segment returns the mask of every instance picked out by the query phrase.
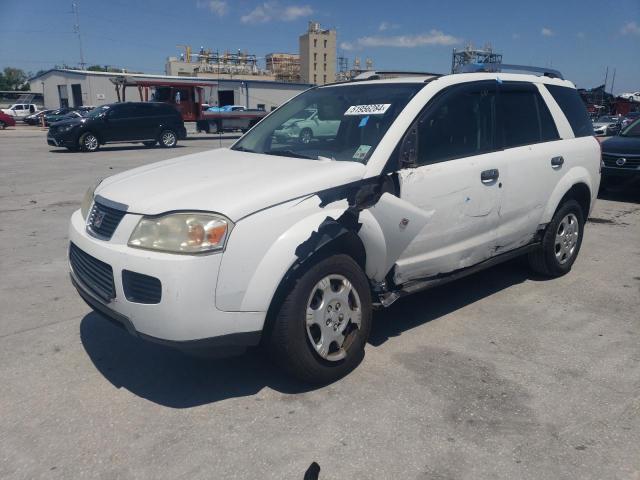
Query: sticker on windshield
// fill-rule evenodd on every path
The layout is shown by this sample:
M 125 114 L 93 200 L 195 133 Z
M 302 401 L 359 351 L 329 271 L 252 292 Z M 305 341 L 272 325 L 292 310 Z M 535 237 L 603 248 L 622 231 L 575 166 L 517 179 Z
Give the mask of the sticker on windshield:
M 385 113 L 392 104 L 371 104 L 369 105 L 358 105 L 350 106 L 344 114 L 346 116 L 369 115 L 381 115 Z
M 353 156 L 353 159 L 358 160 L 364 160 L 368 152 L 371 148 L 371 146 L 369 145 L 360 145 L 356 151 Z

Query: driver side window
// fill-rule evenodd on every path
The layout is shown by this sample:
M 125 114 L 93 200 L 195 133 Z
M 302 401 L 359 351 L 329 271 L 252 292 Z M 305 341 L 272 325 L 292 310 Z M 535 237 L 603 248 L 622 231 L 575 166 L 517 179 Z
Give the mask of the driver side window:
M 449 88 L 423 113 L 417 122 L 417 165 L 425 165 L 489 152 L 495 149 L 495 119 L 496 87 L 495 82 L 477 82 L 470 84 L 457 85 Z

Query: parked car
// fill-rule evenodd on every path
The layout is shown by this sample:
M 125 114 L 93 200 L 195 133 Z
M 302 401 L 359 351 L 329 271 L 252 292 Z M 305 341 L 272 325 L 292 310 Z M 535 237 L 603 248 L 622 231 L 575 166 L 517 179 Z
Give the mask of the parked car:
M 632 178 L 636 178 L 640 176 L 640 117 L 630 125 L 621 131 L 619 135 L 605 140 L 602 144 L 602 153 L 603 167 L 602 172 L 603 182 L 616 179 Z
M 308 144 L 314 140 L 330 139 L 334 138 L 340 125 L 340 120 L 320 120 L 316 109 L 308 109 L 303 112 L 304 116 L 300 118 L 288 120 L 275 131 L 274 135 L 278 141 L 282 142 L 297 141 Z
M 71 216 L 69 255 L 72 281 L 81 297 L 94 309 L 125 327 L 133 335 L 182 348 L 220 348 L 264 344 L 283 368 L 304 381 L 324 384 L 345 375 L 361 361 L 371 328 L 372 308 L 388 306 L 400 297 L 449 281 L 521 255 L 527 255 L 533 271 L 552 278 L 569 273 L 579 253 L 585 222 L 596 199 L 600 178 L 600 148 L 584 105 L 572 83 L 558 78 L 501 72 L 361 81 L 311 88 L 274 111 L 228 149 L 212 150 L 137 168 L 97 182 L 86 193 L 81 208 Z M 315 107 L 319 121 L 340 123 L 332 138 L 322 142 L 280 143 L 274 133 L 284 124 Z
M 638 92 L 626 93 L 622 93 L 620 96 L 621 98 L 637 102 L 640 102 L 640 91 Z
M 45 125 L 49 125 L 51 124 L 68 118 L 68 115 L 73 112 L 76 112 L 75 108 L 69 107 L 64 107 L 66 108 L 55 109 L 45 115 Z
M 3 112 L 0 112 L 0 129 L 4 130 L 7 126 L 15 126 L 15 121 L 14 117 L 7 114 Z
M 90 152 L 97 151 L 100 145 L 108 143 L 142 143 L 150 148 L 158 143 L 163 147 L 170 148 L 176 146 L 179 139 L 186 139 L 186 130 L 180 114 L 173 106 L 164 103 L 148 102 L 127 102 L 107 105 L 93 109 L 83 117 L 63 120 L 56 123 L 49 128 L 47 139 L 49 145 Z
M 635 121 L 636 119 L 640 118 L 640 111 L 636 111 L 638 112 L 630 112 L 626 114 L 621 123 L 621 129 L 625 128 Z
M 4 113 L 15 118 L 21 118 L 29 115 L 34 113 L 38 111 L 37 105 L 33 104 L 26 104 L 20 103 L 18 104 L 12 104 L 9 108 L 0 110 Z
M 55 111 L 54 109 L 50 109 L 46 110 L 42 110 L 35 113 L 27 116 L 23 118 L 23 122 L 30 125 L 40 125 L 42 120 L 41 119 L 43 116 L 51 113 Z
M 593 128 L 596 135 L 601 136 L 606 136 L 617 135 L 621 128 L 622 122 L 622 118 L 617 116 L 611 115 L 605 115 L 597 118 L 593 123 Z

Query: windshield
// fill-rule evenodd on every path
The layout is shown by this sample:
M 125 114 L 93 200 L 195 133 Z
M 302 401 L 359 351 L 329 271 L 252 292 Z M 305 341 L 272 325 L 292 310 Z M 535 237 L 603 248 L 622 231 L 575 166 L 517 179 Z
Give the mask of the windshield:
M 110 106 L 106 105 L 104 106 L 98 107 L 86 113 L 84 116 L 88 118 L 96 118 L 103 114 L 104 113 L 106 113 Z
M 390 126 L 409 101 L 426 84 L 420 83 L 386 84 L 360 84 L 331 86 L 310 89 L 279 108 L 259 123 L 233 146 L 233 150 L 310 159 L 328 159 L 366 163 Z
M 640 119 L 638 119 L 632 123 L 621 132 L 620 135 L 626 137 L 640 137 Z

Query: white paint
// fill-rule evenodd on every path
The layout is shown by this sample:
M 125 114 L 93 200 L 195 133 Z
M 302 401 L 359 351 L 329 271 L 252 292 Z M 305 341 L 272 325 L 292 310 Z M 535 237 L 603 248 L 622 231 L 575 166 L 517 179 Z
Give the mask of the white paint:
M 72 215 L 69 237 L 80 249 L 113 267 L 117 297 L 108 307 L 130 318 L 137 331 L 168 340 L 190 340 L 261 329 L 276 288 L 298 258 L 295 250 L 313 234 L 327 218 L 337 220 L 350 208 L 345 199 L 322 207 L 317 192 L 381 174 L 387 160 L 424 105 L 443 88 L 458 83 L 496 78 L 496 74 L 463 74 L 443 77 L 431 82 L 412 99 L 375 150 L 366 166 L 358 162 L 329 162 L 280 157 L 220 149 L 161 162 L 119 174 L 103 181 L 95 192 L 105 198 L 128 205 L 130 214 L 125 216 L 109 242 L 88 236 L 79 210 Z M 533 76 L 500 73 L 502 81 L 517 80 L 535 82 L 552 112 L 562 140 L 453 160 L 399 171 L 400 198 L 385 192 L 374 206 L 359 212 L 359 235 L 366 251 L 365 272 L 372 282 L 381 282 L 395 264 L 396 283 L 471 266 L 494 255 L 522 245 L 531 239 L 540 225 L 549 221 L 563 196 L 576 182 L 588 185 L 594 202 L 599 184 L 599 146 L 593 138 L 574 138 L 566 119 L 542 84 L 573 86 L 570 82 Z M 210 211 L 223 214 L 235 223 L 224 252 L 206 255 L 179 255 L 128 248 L 127 240 L 142 215 L 153 215 L 176 210 Z M 162 302 L 156 306 L 127 302 L 122 291 L 121 273 L 124 268 L 160 278 L 163 288 Z M 488 185 L 481 182 L 481 171 L 499 169 L 499 181 Z M 550 158 L 561 155 L 566 159 L 562 169 L 551 169 Z

